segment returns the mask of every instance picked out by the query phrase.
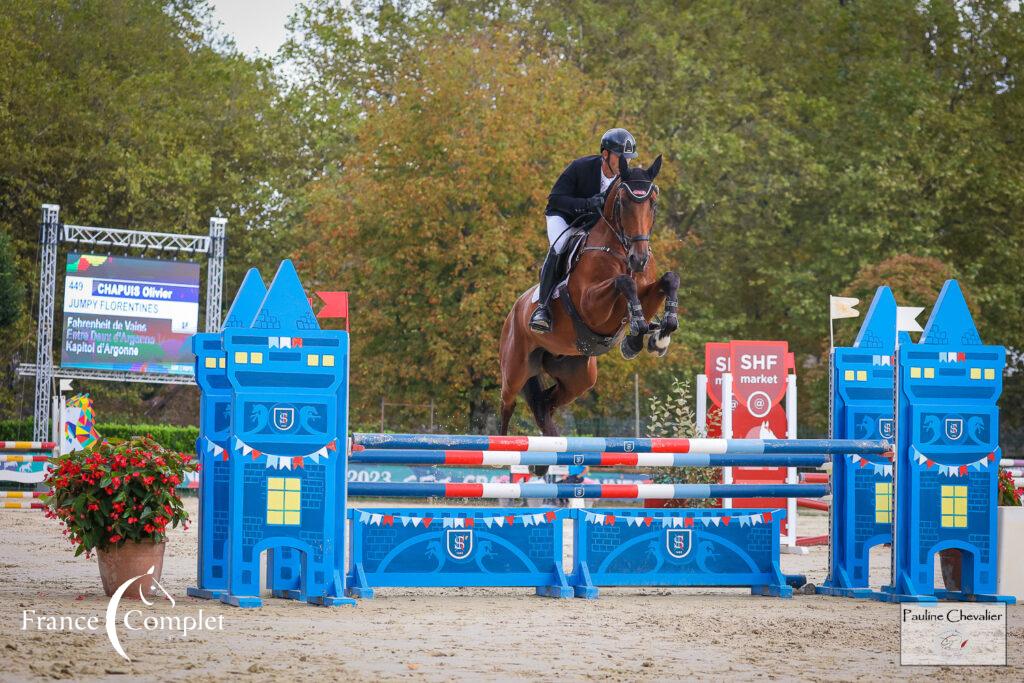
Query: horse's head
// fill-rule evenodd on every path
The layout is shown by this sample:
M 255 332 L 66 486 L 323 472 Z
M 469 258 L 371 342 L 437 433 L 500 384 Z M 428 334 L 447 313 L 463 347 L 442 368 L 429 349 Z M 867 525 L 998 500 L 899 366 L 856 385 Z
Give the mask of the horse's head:
M 626 251 L 628 268 L 634 272 L 644 271 L 651 254 L 649 242 L 655 221 L 656 205 L 659 190 L 654 181 L 661 168 L 663 156 L 659 155 L 647 170 L 641 167 L 630 169 L 624 156 L 619 158 L 619 178 L 611 188 L 604 207 L 604 216 Z

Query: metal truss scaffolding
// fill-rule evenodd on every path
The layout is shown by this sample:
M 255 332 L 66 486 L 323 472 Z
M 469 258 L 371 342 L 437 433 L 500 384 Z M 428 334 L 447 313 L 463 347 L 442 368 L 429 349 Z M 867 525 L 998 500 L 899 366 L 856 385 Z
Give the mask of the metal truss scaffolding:
M 161 373 L 145 373 L 56 367 L 53 362 L 53 331 L 54 327 L 58 253 L 60 242 L 94 245 L 111 248 L 159 250 L 189 254 L 206 254 L 208 263 L 205 331 L 210 332 L 219 330 L 221 321 L 226 225 L 226 218 L 210 218 L 209 235 L 188 235 L 99 227 L 63 225 L 59 222 L 59 205 L 43 204 L 40 230 L 41 258 L 39 289 L 36 363 L 20 364 L 18 374 L 35 377 L 33 441 L 49 440 L 48 426 L 55 378 L 170 384 L 190 384 L 195 381 L 191 377 Z

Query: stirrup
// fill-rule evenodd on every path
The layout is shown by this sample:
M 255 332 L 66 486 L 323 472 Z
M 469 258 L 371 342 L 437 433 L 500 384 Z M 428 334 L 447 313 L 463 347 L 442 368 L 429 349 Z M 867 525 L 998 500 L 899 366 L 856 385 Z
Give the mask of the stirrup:
M 551 313 L 547 305 L 539 305 L 531 317 L 529 324 L 530 328 L 537 332 L 545 333 L 550 332 L 552 325 Z

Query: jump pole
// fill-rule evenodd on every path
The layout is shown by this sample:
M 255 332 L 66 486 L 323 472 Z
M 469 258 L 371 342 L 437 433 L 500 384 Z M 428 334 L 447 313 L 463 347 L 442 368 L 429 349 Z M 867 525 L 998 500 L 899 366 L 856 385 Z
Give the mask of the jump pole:
M 808 484 L 729 485 L 721 484 L 645 484 L 622 485 L 526 483 L 522 484 L 487 483 L 459 484 L 432 483 L 348 482 L 347 489 L 349 496 L 439 498 L 503 498 L 507 499 L 528 498 L 557 498 L 648 499 L 745 498 L 766 497 L 819 497 L 829 494 L 828 485 Z
M 803 454 L 731 455 L 714 455 L 703 453 L 554 453 L 519 451 L 476 451 L 397 449 L 365 449 L 352 452 L 349 457 L 349 463 L 369 464 L 461 465 L 492 466 L 501 467 L 523 465 L 614 467 L 713 467 L 736 466 L 768 466 L 817 467 L 830 461 L 830 456 Z
M 782 552 L 794 554 L 807 554 L 808 550 L 798 544 L 797 529 L 798 512 L 797 498 L 787 498 L 787 533 L 782 548 Z M 797 386 L 795 373 L 788 373 L 785 400 L 785 410 L 787 422 L 787 439 L 797 439 Z M 786 483 L 790 485 L 800 483 L 796 467 L 790 465 L 787 469 Z

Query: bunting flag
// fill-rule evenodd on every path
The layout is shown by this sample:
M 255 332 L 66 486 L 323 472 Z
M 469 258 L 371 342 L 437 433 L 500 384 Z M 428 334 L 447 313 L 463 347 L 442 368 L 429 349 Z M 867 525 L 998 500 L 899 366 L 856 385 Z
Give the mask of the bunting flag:
M 272 336 L 274 337 L 268 337 L 268 348 L 273 349 L 277 348 L 279 349 L 302 348 L 302 338 L 282 337 Z
M 936 462 L 914 447 L 911 447 L 911 456 L 914 462 L 918 464 L 923 470 L 936 470 L 940 475 L 950 477 L 958 477 L 968 475 L 970 470 L 980 471 L 988 468 L 988 464 L 997 460 L 995 453 L 989 453 L 974 461 L 969 463 L 958 465 L 944 465 Z
M 891 477 L 893 473 L 893 468 L 892 464 L 884 464 L 876 463 L 856 454 L 847 454 L 846 457 L 849 462 L 861 468 L 871 467 L 876 475 L 886 476 Z
M 212 441 L 207 437 L 202 437 L 202 454 L 213 456 L 214 458 L 219 457 L 224 460 L 228 460 L 228 455 L 225 449 Z
M 604 514 L 596 514 L 587 511 L 583 511 L 585 523 L 607 526 L 613 526 L 617 524 L 624 524 L 628 526 L 650 526 L 655 523 L 664 528 L 684 528 L 693 527 L 695 523 L 701 523 L 704 527 L 715 526 L 728 526 L 735 523 L 741 527 L 754 526 L 765 523 L 771 523 L 775 515 L 780 519 L 785 517 L 785 511 L 780 509 L 772 511 L 741 515 L 732 514 L 728 515 L 675 516 L 667 517 L 623 516 Z
M 307 460 L 319 465 L 321 458 L 329 458 L 331 453 L 336 451 L 337 445 L 334 440 L 313 452 L 301 455 L 275 455 L 253 448 L 237 437 L 232 437 L 233 450 L 245 457 L 251 457 L 256 460 L 262 457 L 266 459 L 266 469 L 300 469 L 304 468 Z
M 436 519 L 431 517 L 378 513 L 356 509 L 357 517 L 359 523 L 372 526 L 393 526 L 397 523 L 404 527 L 410 526 L 428 528 L 436 521 L 441 529 L 450 529 L 473 528 L 483 525 L 489 529 L 493 527 L 516 526 L 531 527 L 554 522 L 557 518 L 556 512 L 552 511 L 515 515 L 495 515 L 464 517 L 444 517 Z

